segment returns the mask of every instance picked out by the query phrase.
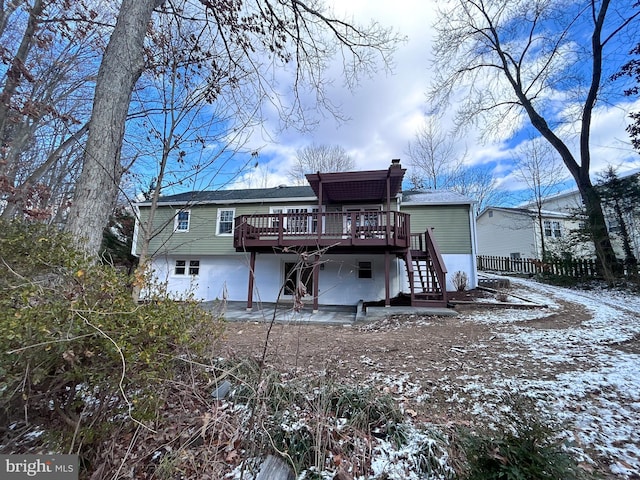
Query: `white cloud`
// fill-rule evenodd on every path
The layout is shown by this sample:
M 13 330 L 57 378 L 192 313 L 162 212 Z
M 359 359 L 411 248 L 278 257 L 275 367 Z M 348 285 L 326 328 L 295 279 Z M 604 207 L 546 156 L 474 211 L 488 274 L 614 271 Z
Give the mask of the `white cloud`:
M 364 78 L 359 86 L 352 92 L 345 88 L 338 77 L 328 89 L 329 98 L 332 103 L 341 107 L 341 111 L 348 121 L 341 123 L 329 115 L 322 117 L 316 128 L 308 133 L 301 133 L 292 128 L 276 135 L 277 123 L 275 116 L 263 124 L 264 128 L 271 132 L 274 144 L 261 149 L 261 158 L 266 159 L 278 170 L 287 169 L 281 164 L 289 164 L 295 156 L 295 150 L 311 143 L 342 145 L 353 158 L 358 169 L 383 169 L 388 167 L 392 158 L 404 158 L 408 141 L 412 139 L 425 107 L 425 94 L 429 81 L 428 63 L 432 33 L 431 24 L 434 17 L 433 3 L 416 0 L 404 1 L 401 9 L 386 0 L 359 0 L 347 2 L 336 1 L 332 4 L 336 13 L 363 25 L 375 20 L 407 37 L 408 41 L 399 45 L 394 60 L 394 72 L 388 75 L 380 65 L 380 73 L 373 78 Z M 266 142 L 255 139 L 256 146 L 263 146 Z M 338 72 L 338 65 L 331 71 Z M 413 13 L 407 16 L 407 10 Z
M 436 7 L 433 1 L 407 0 L 392 2 L 385 0 L 330 0 L 337 15 L 361 24 L 375 20 L 407 37 L 407 42 L 399 45 L 394 58 L 394 73 L 388 75 L 382 67 L 374 78 L 364 79 L 354 91 L 347 90 L 338 74 L 338 65 L 331 69 L 336 75 L 327 92 L 332 103 L 339 106 L 348 121 L 341 123 L 329 115 L 319 116 L 316 128 L 305 134 L 292 128 L 275 134 L 278 124 L 275 113 L 263 123 L 263 128 L 270 133 L 270 139 L 256 132 L 250 144 L 259 149 L 260 171 L 248 180 L 253 183 L 266 171 L 273 175 L 275 184 L 287 183 L 286 172 L 294 159 L 296 150 L 311 143 L 340 145 L 352 156 L 358 169 L 386 169 L 392 158 L 401 158 L 405 167 L 410 163 L 406 153 L 408 142 L 413 140 L 416 130 L 421 123 L 427 107 L 426 94 L 431 78 L 430 63 Z M 626 102 L 615 106 L 601 104 L 595 111 L 592 127 L 592 171 L 602 170 L 607 164 L 622 166 L 621 171 L 640 166 L 640 156 L 631 149 L 625 129 L 629 109 L 640 110 L 640 101 L 633 104 Z M 499 182 L 509 188 L 517 188 L 510 176 L 510 162 L 519 143 L 511 138 L 515 130 L 528 125 L 528 120 L 521 110 L 503 121 L 504 126 L 493 139 L 485 136 L 482 142 L 477 129 L 471 128 L 458 141 L 461 151 L 467 148 L 469 165 L 496 164 L 494 170 Z M 547 95 L 566 113 L 570 107 L 563 92 L 551 91 Z M 452 111 L 445 115 L 443 128 L 446 132 L 453 124 Z M 577 136 L 567 140 L 573 152 L 577 152 Z M 568 128 L 575 129 L 575 124 L 565 124 L 559 131 L 565 137 Z M 284 77 L 286 72 L 282 70 L 280 80 L 286 86 Z

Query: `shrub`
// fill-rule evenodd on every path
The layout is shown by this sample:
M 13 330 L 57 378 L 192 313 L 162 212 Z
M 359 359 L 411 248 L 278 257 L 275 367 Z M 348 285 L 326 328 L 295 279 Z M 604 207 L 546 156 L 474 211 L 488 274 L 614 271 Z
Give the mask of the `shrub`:
M 473 432 L 466 430 L 460 432 L 461 446 L 467 460 L 467 470 L 465 478 L 469 480 L 508 480 L 527 479 L 550 480 L 575 480 L 589 478 L 588 473 L 578 466 L 577 462 L 568 451 L 564 442 L 559 439 L 556 431 L 536 408 L 533 401 L 527 397 L 507 395 L 502 399 L 507 411 L 501 417 L 501 429 L 497 431 L 486 429 Z
M 92 263 L 72 247 L 72 241 L 65 235 L 42 224 L 1 223 L 0 259 L 9 273 L 0 279 L 0 327 L 5 334 L 0 339 L 0 396 L 1 422 L 6 425 L 33 424 L 45 431 L 54 450 L 73 451 L 81 444 L 88 461 L 91 448 L 128 418 L 143 421 L 153 418 L 157 403 L 161 399 L 163 380 L 173 376 L 175 357 L 203 354 L 213 339 L 221 333 L 222 323 L 200 308 L 192 298 L 172 302 L 161 295 L 144 305 L 135 305 L 131 298 L 130 279 L 109 266 Z
M 369 471 L 372 436 L 388 441 L 397 446 L 405 441 L 403 416 L 395 399 L 372 388 L 342 385 L 324 376 L 307 379 L 284 379 L 280 373 L 264 366 L 260 376 L 260 366 L 253 362 L 246 362 L 236 367 L 227 367 L 241 383 L 234 389 L 231 397 L 234 402 L 246 404 L 253 410 L 254 424 L 263 428 L 249 427 L 252 437 L 246 441 L 258 453 L 286 453 L 286 459 L 298 475 L 304 471 L 308 475 L 324 471 L 327 458 L 343 458 L 343 462 L 351 462 L 353 473 L 363 475 Z
M 468 277 L 466 273 L 462 271 L 456 271 L 453 276 L 452 280 L 453 284 L 457 291 L 464 291 L 468 289 Z

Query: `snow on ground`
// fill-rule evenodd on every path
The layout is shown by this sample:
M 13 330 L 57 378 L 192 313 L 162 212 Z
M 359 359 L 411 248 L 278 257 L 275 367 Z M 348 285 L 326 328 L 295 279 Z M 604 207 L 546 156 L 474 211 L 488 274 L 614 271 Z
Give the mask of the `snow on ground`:
M 584 291 L 551 286 L 521 279 L 512 279 L 512 285 L 526 292 L 526 296 L 537 302 L 547 304 L 551 312 L 560 311 L 560 302 L 569 303 L 588 312 L 590 319 L 569 328 L 534 328 L 527 326 L 527 322 L 548 316 L 550 311 L 529 310 L 479 311 L 469 313 L 464 320 L 471 322 L 490 322 L 502 326 L 498 334 L 503 341 L 517 349 L 525 348 L 530 353 L 525 360 L 536 373 L 532 373 L 531 378 L 504 378 L 497 371 L 492 385 L 470 381 L 465 390 L 473 398 L 478 398 L 472 409 L 479 415 L 492 415 L 485 399 L 514 389 L 544 401 L 558 420 L 565 422 L 568 428 L 566 435 L 574 440 L 577 447 L 590 447 L 606 458 L 613 473 L 622 478 L 638 478 L 640 474 L 640 355 L 617 348 L 622 343 L 640 337 L 640 297 L 626 292 L 604 289 Z M 502 354 L 504 361 L 519 361 L 518 355 Z M 543 375 L 545 369 L 549 369 L 550 375 Z

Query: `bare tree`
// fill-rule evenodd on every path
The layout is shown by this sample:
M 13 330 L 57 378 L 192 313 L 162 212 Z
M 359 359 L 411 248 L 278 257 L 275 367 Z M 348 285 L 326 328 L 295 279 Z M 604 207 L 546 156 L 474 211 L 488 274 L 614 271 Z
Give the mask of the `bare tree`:
M 61 1 L 44 2 L 37 0 L 30 4 L 25 2 L 0 2 L 0 53 L 7 62 L 6 67 L 0 66 L 0 195 L 3 201 L 2 218 L 8 219 L 20 216 L 43 219 L 56 214 L 72 185 L 68 180 L 78 167 L 78 146 L 87 130 L 86 125 L 90 113 L 86 101 L 93 93 L 94 78 L 100 54 L 101 32 L 89 27 L 95 21 L 103 21 L 106 16 L 90 8 L 82 0 L 69 7 Z
M 450 189 L 476 201 L 475 209 L 477 214 L 489 205 L 500 205 L 504 202 L 505 193 L 499 189 L 498 182 L 493 173 L 493 168 L 487 165 L 476 165 L 463 168 L 453 180 Z
M 458 111 L 458 121 L 463 124 L 477 120 L 489 131 L 513 132 L 520 125 L 523 114 L 545 140 L 557 151 L 576 182 L 588 214 L 588 221 L 597 255 L 607 277 L 611 279 L 617 270 L 617 262 L 606 227 L 600 200 L 589 176 L 591 163 L 590 140 L 591 126 L 596 100 L 606 96 L 605 86 L 608 75 L 603 75 L 603 67 L 615 71 L 619 46 L 614 43 L 623 34 L 631 34 L 640 11 L 630 9 L 627 0 L 583 0 L 569 3 L 550 0 L 458 0 L 439 16 L 435 46 L 436 80 L 430 96 L 431 100 L 443 107 L 453 95 L 463 98 Z M 578 142 L 578 154 L 571 150 L 573 140 Z M 558 128 L 571 123 L 576 128 Z M 589 34 L 589 42 L 583 39 Z
M 542 259 L 546 258 L 546 250 L 542 209 L 544 201 L 549 195 L 558 192 L 560 185 L 565 178 L 565 170 L 564 165 L 550 145 L 541 139 L 532 139 L 517 150 L 517 155 L 514 159 L 514 176 L 526 185 L 529 197 L 536 210 L 538 229 L 541 241 L 541 249 Z
M 282 121 L 305 127 L 305 109 L 300 92 L 310 86 L 316 95 L 316 104 L 330 111 L 335 111 L 326 95 L 325 75 L 331 58 L 343 58 L 343 74 L 348 86 L 355 86 L 361 73 L 371 72 L 381 58 L 386 66 L 398 39 L 388 30 L 375 23 L 364 29 L 334 17 L 323 4 L 291 0 L 274 3 L 263 0 L 236 0 L 221 4 L 217 1 L 201 0 L 180 11 L 169 11 L 171 4 L 163 11 L 193 19 L 198 14 L 212 25 L 212 36 L 206 39 L 190 38 L 195 45 L 206 50 L 212 40 L 222 45 L 236 78 L 253 77 L 252 91 L 242 90 L 257 100 L 256 109 L 267 101 L 280 112 Z M 160 0 L 123 0 L 118 17 L 100 68 L 82 175 L 79 180 L 67 227 L 79 240 L 79 245 L 90 254 L 96 254 L 100 244 L 95 231 L 102 231 L 113 205 L 122 171 L 120 156 L 125 120 L 132 90 L 142 71 L 144 55 L 143 42 L 153 9 L 163 4 Z M 273 77 L 286 67 L 294 71 L 293 95 L 286 104 Z M 217 59 L 213 56 L 208 60 L 215 63 Z
M 612 76 L 615 79 L 626 77 L 633 79 L 632 85 L 624 91 L 624 96 L 638 96 L 640 92 L 640 42 L 633 47 L 629 53 L 634 57 L 622 66 L 619 72 L 617 72 Z M 640 152 L 640 112 L 635 111 L 629 114 L 631 122 L 626 129 L 631 139 L 632 144 L 636 151 Z M 640 7 L 640 1 L 634 4 L 635 7 Z
M 145 216 L 138 219 L 139 234 L 137 238 L 139 279 L 144 279 L 149 260 L 156 252 L 150 250 L 150 243 L 174 218 L 165 219 L 160 225 L 154 220 L 161 191 L 180 185 L 189 185 L 207 188 L 213 184 L 221 172 L 236 175 L 242 172 L 252 157 L 251 152 L 241 155 L 248 129 L 256 120 L 255 110 L 249 105 L 236 103 L 232 93 L 239 81 L 228 74 L 234 69 L 219 62 L 215 66 L 200 57 L 201 50 L 194 50 L 194 45 L 187 40 L 191 36 L 207 36 L 207 24 L 186 21 L 179 16 L 162 15 L 155 20 L 149 30 L 153 46 L 153 65 L 144 73 L 134 94 L 125 141 L 132 156 L 137 159 L 129 173 L 145 186 L 152 185 L 146 193 L 152 205 L 145 209 Z M 133 290 L 134 301 L 138 300 L 142 284 L 139 280 Z M 240 162 L 240 157 L 249 159 Z
M 408 154 L 410 161 L 409 165 L 411 169 L 410 178 L 413 185 L 417 188 L 440 189 L 449 189 L 453 187 L 455 179 L 459 177 L 464 167 L 465 160 L 467 156 L 467 150 L 460 151 L 457 147 L 453 134 L 445 132 L 441 129 L 441 117 L 432 115 L 427 117 L 416 133 L 413 141 L 409 143 Z
M 123 0 L 117 20 L 99 69 L 82 171 L 76 187 L 74 198 L 65 228 L 77 238 L 77 245 L 90 254 L 97 255 L 102 243 L 102 232 L 114 207 L 123 170 L 120 157 L 125 126 L 132 91 L 143 70 L 144 64 L 144 40 L 153 10 L 162 4 L 164 0 Z
M 312 144 L 297 150 L 295 163 L 290 169 L 288 173 L 289 178 L 295 185 L 303 185 L 307 183 L 305 175 L 309 173 L 324 172 L 340 172 L 354 170 L 355 164 L 353 160 L 342 146 L 338 145 L 324 145 Z
M 430 115 L 416 133 L 415 140 L 409 144 L 408 151 L 411 169 L 410 174 L 410 181 L 416 189 L 430 189 L 449 190 L 459 193 L 475 200 L 477 213 L 490 204 L 498 205 L 502 202 L 503 193 L 499 190 L 497 182 L 490 167 L 485 165 L 466 165 L 468 155 L 466 147 L 461 150 L 457 144 L 455 135 L 450 132 L 446 132 L 441 129 L 441 117 Z

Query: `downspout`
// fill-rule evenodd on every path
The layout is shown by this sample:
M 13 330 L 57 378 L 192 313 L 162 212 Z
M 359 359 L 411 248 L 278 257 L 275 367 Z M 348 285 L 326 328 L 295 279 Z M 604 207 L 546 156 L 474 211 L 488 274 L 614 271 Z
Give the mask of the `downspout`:
M 473 278 L 471 279 L 471 283 L 470 288 L 475 288 L 478 286 L 477 269 L 477 230 L 475 218 L 475 208 L 473 204 L 469 204 L 469 216 L 471 229 L 472 259 L 472 272 Z

